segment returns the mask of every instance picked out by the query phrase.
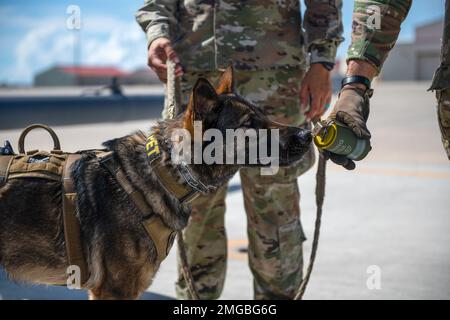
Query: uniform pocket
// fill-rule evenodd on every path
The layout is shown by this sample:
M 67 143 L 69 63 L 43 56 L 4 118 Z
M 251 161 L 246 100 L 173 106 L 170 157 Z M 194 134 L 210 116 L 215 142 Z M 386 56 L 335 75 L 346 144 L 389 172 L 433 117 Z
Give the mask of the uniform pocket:
M 294 220 L 293 222 L 280 226 L 278 230 L 279 244 L 280 256 L 281 268 L 281 272 L 282 276 L 283 276 L 297 272 L 301 272 L 303 265 L 303 253 L 302 244 L 306 239 L 303 229 L 301 225 L 300 220 Z

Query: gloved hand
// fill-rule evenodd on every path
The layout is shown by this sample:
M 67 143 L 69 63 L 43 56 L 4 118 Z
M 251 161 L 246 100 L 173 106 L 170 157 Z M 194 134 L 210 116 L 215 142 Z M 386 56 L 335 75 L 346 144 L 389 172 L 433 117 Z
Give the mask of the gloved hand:
M 341 89 L 338 100 L 335 105 L 333 110 L 328 119 L 334 119 L 350 127 L 355 134 L 360 138 L 366 139 L 370 139 L 371 135 L 366 125 L 369 114 L 369 100 L 373 93 L 372 89 L 365 90 L 354 84 L 348 84 Z M 345 156 L 335 154 L 324 150 L 324 157 L 331 160 L 335 163 L 349 170 L 353 170 L 355 167 L 354 161 L 345 157 Z

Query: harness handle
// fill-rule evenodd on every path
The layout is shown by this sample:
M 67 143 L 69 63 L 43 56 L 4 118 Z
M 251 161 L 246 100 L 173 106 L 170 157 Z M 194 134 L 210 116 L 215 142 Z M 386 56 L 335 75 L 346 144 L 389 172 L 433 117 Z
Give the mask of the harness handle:
M 49 126 L 41 124 L 32 124 L 24 129 L 21 134 L 19 138 L 18 146 L 20 155 L 21 154 L 25 154 L 25 150 L 24 145 L 26 135 L 32 130 L 38 128 L 46 130 L 51 136 L 53 140 L 54 144 L 53 152 L 54 151 L 60 152 L 61 150 L 60 143 L 58 138 L 56 134 Z

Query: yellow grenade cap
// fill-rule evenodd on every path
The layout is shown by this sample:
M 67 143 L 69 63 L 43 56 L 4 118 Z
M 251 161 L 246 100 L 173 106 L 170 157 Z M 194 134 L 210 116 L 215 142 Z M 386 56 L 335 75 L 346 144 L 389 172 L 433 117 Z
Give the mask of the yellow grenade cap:
M 322 130 L 325 131 L 321 134 L 316 135 L 314 138 L 314 142 L 317 147 L 321 149 L 325 149 L 331 146 L 335 142 L 337 135 L 337 128 L 335 123 L 333 123 Z

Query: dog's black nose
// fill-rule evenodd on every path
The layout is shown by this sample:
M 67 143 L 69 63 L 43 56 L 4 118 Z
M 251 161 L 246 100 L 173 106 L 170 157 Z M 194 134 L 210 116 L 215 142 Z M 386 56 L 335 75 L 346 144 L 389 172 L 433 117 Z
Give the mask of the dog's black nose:
M 309 145 L 311 143 L 312 139 L 312 135 L 311 131 L 307 130 L 301 130 L 297 132 L 296 132 L 293 137 L 293 142 L 298 145 L 305 146 Z

